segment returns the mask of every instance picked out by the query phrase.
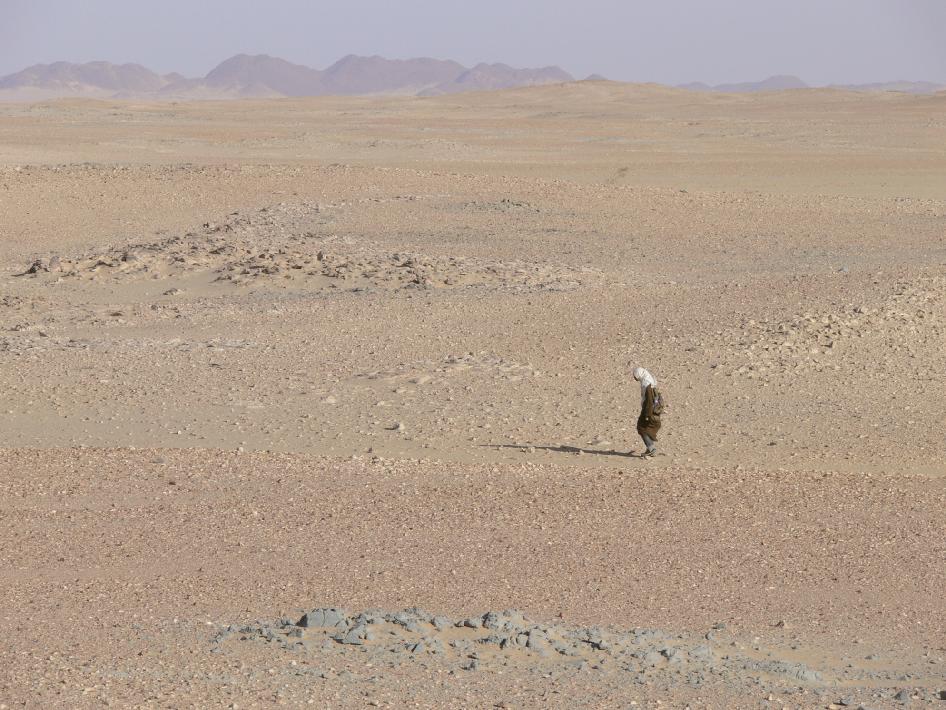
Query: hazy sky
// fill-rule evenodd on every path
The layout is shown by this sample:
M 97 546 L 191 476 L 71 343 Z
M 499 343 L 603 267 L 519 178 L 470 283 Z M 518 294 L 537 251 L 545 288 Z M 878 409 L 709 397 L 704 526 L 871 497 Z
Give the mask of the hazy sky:
M 0 0 L 0 76 L 33 64 L 59 60 L 137 62 L 162 73 L 174 71 L 197 77 L 235 53 L 267 53 L 321 69 L 346 54 L 379 54 L 392 58 L 427 56 L 455 59 L 468 65 L 481 61 L 501 61 L 520 66 L 557 64 L 580 77 L 596 72 L 618 80 L 678 83 L 699 80 L 712 83 L 760 79 L 776 73 L 793 73 L 814 84 L 905 79 L 946 82 L 946 0 Z

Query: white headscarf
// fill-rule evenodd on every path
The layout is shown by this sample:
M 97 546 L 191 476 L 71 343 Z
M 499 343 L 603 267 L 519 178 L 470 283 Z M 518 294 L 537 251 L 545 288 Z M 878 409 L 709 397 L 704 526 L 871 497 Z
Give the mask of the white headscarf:
M 641 386 L 641 401 L 643 406 L 646 396 L 646 391 L 648 386 L 653 386 L 656 390 L 657 384 L 656 379 L 645 369 L 641 367 L 634 367 L 633 374 L 634 379 L 639 381 Z

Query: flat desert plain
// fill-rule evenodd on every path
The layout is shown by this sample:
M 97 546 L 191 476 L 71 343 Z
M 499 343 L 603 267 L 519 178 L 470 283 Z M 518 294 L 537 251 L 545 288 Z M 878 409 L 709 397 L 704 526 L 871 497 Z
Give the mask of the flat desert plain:
M 174 103 L 71 101 L 0 105 L 0 708 L 154 707 L 715 708 L 946 707 L 946 98 L 817 90 L 748 95 L 695 94 L 656 86 L 585 83 L 436 98 L 365 98 Z M 645 460 L 635 429 L 641 394 L 629 371 L 639 363 L 655 374 L 669 403 L 655 458 Z

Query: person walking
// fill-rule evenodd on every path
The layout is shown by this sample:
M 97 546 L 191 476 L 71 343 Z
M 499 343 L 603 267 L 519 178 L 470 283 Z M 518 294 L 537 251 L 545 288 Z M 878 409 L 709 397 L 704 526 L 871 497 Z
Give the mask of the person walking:
M 633 371 L 633 378 L 641 384 L 641 410 L 637 424 L 637 430 L 647 449 L 640 457 L 653 457 L 656 453 L 657 434 L 661 426 L 660 416 L 664 408 L 663 399 L 657 387 L 657 381 L 651 373 L 642 367 L 635 367 Z

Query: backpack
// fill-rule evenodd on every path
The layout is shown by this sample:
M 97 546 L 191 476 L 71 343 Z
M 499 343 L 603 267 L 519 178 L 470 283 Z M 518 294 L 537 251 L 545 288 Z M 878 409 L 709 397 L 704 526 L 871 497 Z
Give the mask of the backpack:
M 667 406 L 667 402 L 658 388 L 654 388 L 653 397 L 653 408 L 652 410 L 654 415 L 659 417 L 663 413 Z

